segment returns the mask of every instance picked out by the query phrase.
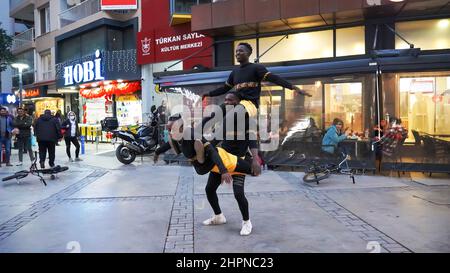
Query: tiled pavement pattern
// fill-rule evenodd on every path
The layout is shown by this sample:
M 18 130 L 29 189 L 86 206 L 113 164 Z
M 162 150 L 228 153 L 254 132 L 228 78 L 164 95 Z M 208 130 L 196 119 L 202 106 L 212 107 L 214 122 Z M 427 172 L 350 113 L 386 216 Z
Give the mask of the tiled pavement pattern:
M 374 227 L 350 211 L 340 205 L 324 193 L 313 189 L 298 182 L 299 178 L 288 172 L 279 172 L 276 174 L 285 179 L 290 183 L 299 187 L 299 190 L 303 192 L 308 199 L 312 201 L 325 211 L 332 217 L 344 225 L 350 230 L 369 243 L 374 241 L 380 244 L 382 250 L 394 253 L 408 253 L 412 251 L 392 238 Z M 380 190 L 388 190 L 386 189 L 377 189 Z
M 103 170 L 95 170 L 90 174 L 76 183 L 71 185 L 63 190 L 45 199 L 36 202 L 28 209 L 4 223 L 0 224 L 0 241 L 8 237 L 13 233 L 31 221 L 35 219 L 47 211 L 52 207 L 64 201 L 69 196 L 90 184 L 96 180 L 100 177 L 106 174 L 107 172 Z
M 193 177 L 192 175 L 180 174 L 178 184 L 174 199 L 169 228 L 166 239 L 164 252 L 169 253 L 194 253 L 194 226 L 193 219 Z

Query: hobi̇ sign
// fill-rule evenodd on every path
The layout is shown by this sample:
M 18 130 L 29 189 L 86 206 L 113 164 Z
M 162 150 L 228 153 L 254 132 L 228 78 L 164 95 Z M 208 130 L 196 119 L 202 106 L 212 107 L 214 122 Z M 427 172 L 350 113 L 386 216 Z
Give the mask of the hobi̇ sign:
M 73 65 L 64 67 L 64 84 L 65 86 L 82 83 L 92 81 L 94 80 L 97 81 L 106 79 L 101 75 L 102 68 L 101 70 L 101 62 L 100 51 L 96 49 L 95 55 L 95 59 L 92 61 L 87 61 L 80 64 Z

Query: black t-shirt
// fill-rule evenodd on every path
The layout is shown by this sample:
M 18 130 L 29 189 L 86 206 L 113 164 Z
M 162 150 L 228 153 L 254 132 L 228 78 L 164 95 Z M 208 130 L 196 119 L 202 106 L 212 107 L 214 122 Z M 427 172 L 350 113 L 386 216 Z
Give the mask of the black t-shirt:
M 261 90 L 261 82 L 268 81 L 279 85 L 289 89 L 293 89 L 292 84 L 268 71 L 263 65 L 252 63 L 246 63 L 236 68 L 230 73 L 229 77 L 224 86 L 210 92 L 208 95 L 212 97 L 222 95 L 234 87 L 235 89 L 243 100 L 249 100 L 253 102 L 258 109 L 259 105 L 259 101 Z
M 270 72 L 263 66 L 259 64 L 252 63 L 248 63 L 234 69 L 230 74 L 226 84 L 236 88 L 234 89 L 238 92 L 242 99 L 251 101 L 257 106 L 259 105 L 259 101 L 261 90 L 261 83 L 264 79 Z

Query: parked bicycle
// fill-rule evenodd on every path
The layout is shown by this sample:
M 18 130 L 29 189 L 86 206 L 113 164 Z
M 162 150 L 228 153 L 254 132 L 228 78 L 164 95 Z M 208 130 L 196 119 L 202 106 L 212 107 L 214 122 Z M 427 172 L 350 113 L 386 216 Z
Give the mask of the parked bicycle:
M 347 153 L 342 152 L 343 159 L 337 164 L 333 164 L 329 163 L 320 165 L 313 161 L 311 166 L 307 167 L 305 171 L 305 175 L 303 177 L 303 181 L 307 183 L 315 182 L 319 185 L 319 181 L 323 180 L 327 178 L 332 174 L 339 174 L 337 173 L 348 175 L 351 179 L 354 185 L 355 181 L 354 174 L 355 174 L 354 170 L 349 167 L 348 162 L 350 157 Z
M 50 179 L 52 180 L 56 179 L 56 174 L 60 173 L 61 172 L 66 171 L 70 168 L 66 166 L 62 166 L 58 165 L 51 168 L 45 169 L 38 169 L 36 162 L 37 162 L 37 152 L 35 152 L 35 160 L 33 161 L 31 166 L 29 170 L 24 170 L 17 172 L 13 175 L 2 178 L 2 181 L 6 181 L 14 179 L 18 180 L 22 179 L 26 177 L 30 174 L 37 176 L 44 185 L 47 186 L 47 184 L 43 176 L 41 175 L 50 175 Z

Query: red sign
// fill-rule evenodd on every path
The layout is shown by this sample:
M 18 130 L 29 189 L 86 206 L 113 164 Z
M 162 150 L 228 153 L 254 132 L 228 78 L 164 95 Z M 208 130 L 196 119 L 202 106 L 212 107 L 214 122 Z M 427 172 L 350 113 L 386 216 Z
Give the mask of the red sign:
M 101 0 L 101 10 L 118 10 L 133 9 L 137 9 L 137 0 Z
M 38 89 L 26 89 L 28 90 L 24 90 L 22 94 L 24 98 L 26 98 L 39 97 L 40 95 L 40 90 Z
M 138 64 L 155 63 L 182 59 L 203 49 L 210 47 L 213 42 L 212 39 L 196 32 L 190 32 L 190 27 L 188 23 L 187 27 L 174 29 L 155 30 L 154 32 L 139 32 L 137 36 L 137 58 Z M 211 47 L 203 52 L 199 53 L 196 57 L 211 55 L 212 49 Z

